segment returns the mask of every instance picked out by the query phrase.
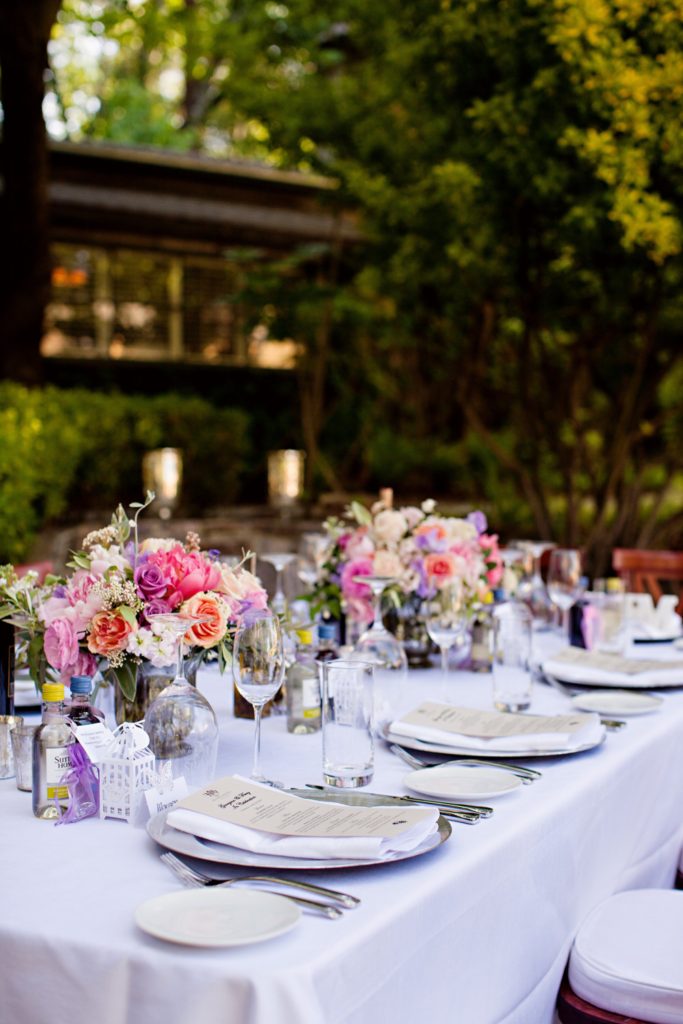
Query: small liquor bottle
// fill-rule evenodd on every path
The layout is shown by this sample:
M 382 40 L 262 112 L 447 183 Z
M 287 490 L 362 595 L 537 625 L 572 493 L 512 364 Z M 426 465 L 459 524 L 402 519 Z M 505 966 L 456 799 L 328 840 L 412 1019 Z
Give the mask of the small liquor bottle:
M 69 748 L 76 740 L 65 716 L 64 699 L 64 686 L 60 683 L 45 683 L 43 687 L 43 700 L 42 723 L 35 733 L 33 745 L 33 812 L 36 817 L 44 819 L 56 819 L 59 815 L 55 799 L 64 810 L 67 806 L 68 794 L 67 787 L 58 785 L 61 778 L 71 767 Z
M 300 629 L 297 633 L 300 645 L 297 650 L 295 661 L 288 667 L 286 678 L 287 722 L 288 731 L 297 734 L 306 734 L 318 731 L 321 727 L 321 695 L 318 664 L 315 658 L 312 643 L 312 635 L 310 630 Z
M 70 678 L 71 705 L 67 712 L 67 718 L 77 726 L 95 724 L 101 722 L 104 718 L 104 713 L 91 705 L 89 700 L 92 687 L 92 680 L 90 676 L 74 676 Z
M 321 622 L 318 627 L 318 646 L 315 655 L 315 660 L 320 663 L 338 658 L 339 655 L 336 643 L 336 628 L 333 623 Z
M 15 643 L 14 626 L 0 619 L 0 715 L 14 715 L 14 671 Z

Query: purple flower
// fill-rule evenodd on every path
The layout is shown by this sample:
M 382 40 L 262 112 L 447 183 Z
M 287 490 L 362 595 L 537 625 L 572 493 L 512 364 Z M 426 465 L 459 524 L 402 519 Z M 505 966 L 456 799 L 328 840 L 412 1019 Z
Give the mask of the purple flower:
M 214 561 L 219 558 L 221 553 L 220 549 L 209 549 L 207 553 L 208 557 Z
M 143 611 L 143 615 L 148 622 L 150 616 L 169 613 L 173 610 L 170 603 L 160 598 L 153 598 L 147 602 Z
M 448 541 L 446 537 L 440 535 L 441 531 L 435 526 L 427 530 L 423 528 L 424 532 L 417 534 L 414 539 L 417 547 L 422 550 L 439 553 L 446 551 L 448 546 Z
M 52 596 L 62 599 L 67 597 L 67 588 L 63 585 L 57 585 L 52 592 Z
M 134 574 L 134 579 L 137 590 L 140 596 L 145 600 L 151 600 L 155 598 L 163 598 L 167 591 L 169 584 L 158 565 L 142 563 L 136 568 Z
M 481 510 L 477 510 L 468 514 L 466 520 L 474 526 L 478 534 L 486 533 L 487 527 L 487 517 Z

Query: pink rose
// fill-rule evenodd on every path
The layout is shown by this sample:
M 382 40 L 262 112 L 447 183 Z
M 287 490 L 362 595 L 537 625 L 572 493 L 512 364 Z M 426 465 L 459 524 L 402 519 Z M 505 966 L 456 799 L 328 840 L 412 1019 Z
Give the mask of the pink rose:
M 441 553 L 431 553 L 426 556 L 424 560 L 424 568 L 430 583 L 440 589 L 449 583 L 455 578 L 457 570 L 457 562 L 454 556 L 448 552 Z
M 372 541 L 368 535 L 367 529 L 363 527 L 353 532 L 348 538 L 345 549 L 346 558 L 353 561 L 364 558 L 371 557 L 374 550 L 374 546 Z
M 193 626 L 185 635 L 185 642 L 205 648 L 209 648 L 218 644 L 226 634 L 228 621 L 228 611 L 224 603 L 212 594 L 204 593 L 198 593 L 182 604 L 179 612 L 179 616 L 198 617 L 205 617 L 208 621 Z
M 60 679 L 67 687 L 71 677 L 83 675 L 92 677 L 95 673 L 97 669 L 97 663 L 93 655 L 85 651 L 79 650 L 77 655 L 75 661 L 65 666 L 60 673 Z
M 65 619 L 54 619 L 47 628 L 44 637 L 44 649 L 47 660 L 52 667 L 59 671 L 75 662 L 79 652 L 78 639 L 71 623 Z
M 125 649 L 130 635 L 138 628 L 132 625 L 116 610 L 105 610 L 97 613 L 92 621 L 87 643 L 89 651 L 94 654 L 106 655 Z

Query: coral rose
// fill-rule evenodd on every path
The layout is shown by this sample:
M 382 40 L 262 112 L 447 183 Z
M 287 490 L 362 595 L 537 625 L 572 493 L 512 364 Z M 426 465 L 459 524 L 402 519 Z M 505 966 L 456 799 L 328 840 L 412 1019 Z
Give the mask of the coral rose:
M 178 614 L 190 617 L 202 617 L 208 620 L 193 626 L 185 635 L 185 642 L 205 648 L 209 648 L 216 645 L 222 640 L 226 633 L 228 621 L 228 610 L 224 602 L 216 598 L 215 594 L 203 593 L 198 593 L 182 604 Z
M 92 621 L 87 643 L 89 651 L 94 654 L 107 655 L 125 649 L 130 635 L 137 627 L 128 622 L 118 610 L 105 610 L 97 613 Z
M 457 562 L 454 556 L 448 552 L 442 553 L 431 553 L 426 556 L 424 562 L 424 568 L 429 581 L 439 589 L 452 582 L 456 574 L 457 568 Z

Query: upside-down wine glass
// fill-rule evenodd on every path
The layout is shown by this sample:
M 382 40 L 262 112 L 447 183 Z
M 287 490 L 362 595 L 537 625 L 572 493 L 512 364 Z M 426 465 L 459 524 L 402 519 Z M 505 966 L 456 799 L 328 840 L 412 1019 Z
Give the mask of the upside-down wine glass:
M 564 636 L 568 638 L 568 621 L 569 611 L 581 595 L 584 589 L 581 578 L 582 574 L 580 551 L 573 549 L 555 549 L 551 553 L 547 579 L 548 596 L 552 602 L 560 611 L 562 619 L 560 629 Z
M 382 668 L 407 670 L 407 658 L 402 645 L 385 627 L 382 620 L 381 599 L 383 591 L 390 585 L 397 582 L 394 577 L 374 575 L 362 576 L 353 576 L 354 583 L 367 585 L 371 589 L 373 600 L 373 625 L 361 635 L 354 646 L 357 655 L 363 655 L 369 661 Z
M 212 779 L 215 773 L 218 745 L 218 727 L 215 713 L 207 700 L 185 677 L 183 663 L 184 642 L 193 628 L 209 621 L 206 617 L 187 616 L 176 613 L 163 613 L 149 616 L 149 623 L 173 634 L 176 644 L 177 664 L 175 678 L 157 697 L 149 707 L 144 720 L 144 727 L 149 736 L 150 747 L 158 760 L 172 763 L 173 777 L 184 777 L 189 789 L 200 787 Z
M 464 636 L 467 626 L 462 586 L 458 584 L 451 584 L 438 589 L 432 598 L 427 602 L 426 627 L 431 640 L 439 647 L 441 660 L 441 668 L 444 675 L 448 670 L 448 657 L 450 649 Z
M 274 553 L 264 553 L 259 556 L 262 560 L 272 565 L 276 572 L 275 594 L 270 602 L 270 606 L 276 614 L 281 614 L 285 612 L 286 608 L 286 598 L 283 590 L 282 581 L 282 572 L 296 557 L 295 553 L 276 552 Z
M 234 640 L 232 665 L 234 681 L 238 691 L 254 708 L 255 730 L 251 779 L 260 782 L 270 782 L 262 774 L 260 768 L 260 751 L 261 717 L 263 706 L 275 696 L 282 683 L 284 668 L 283 642 L 281 625 L 277 616 L 264 614 L 238 627 Z

